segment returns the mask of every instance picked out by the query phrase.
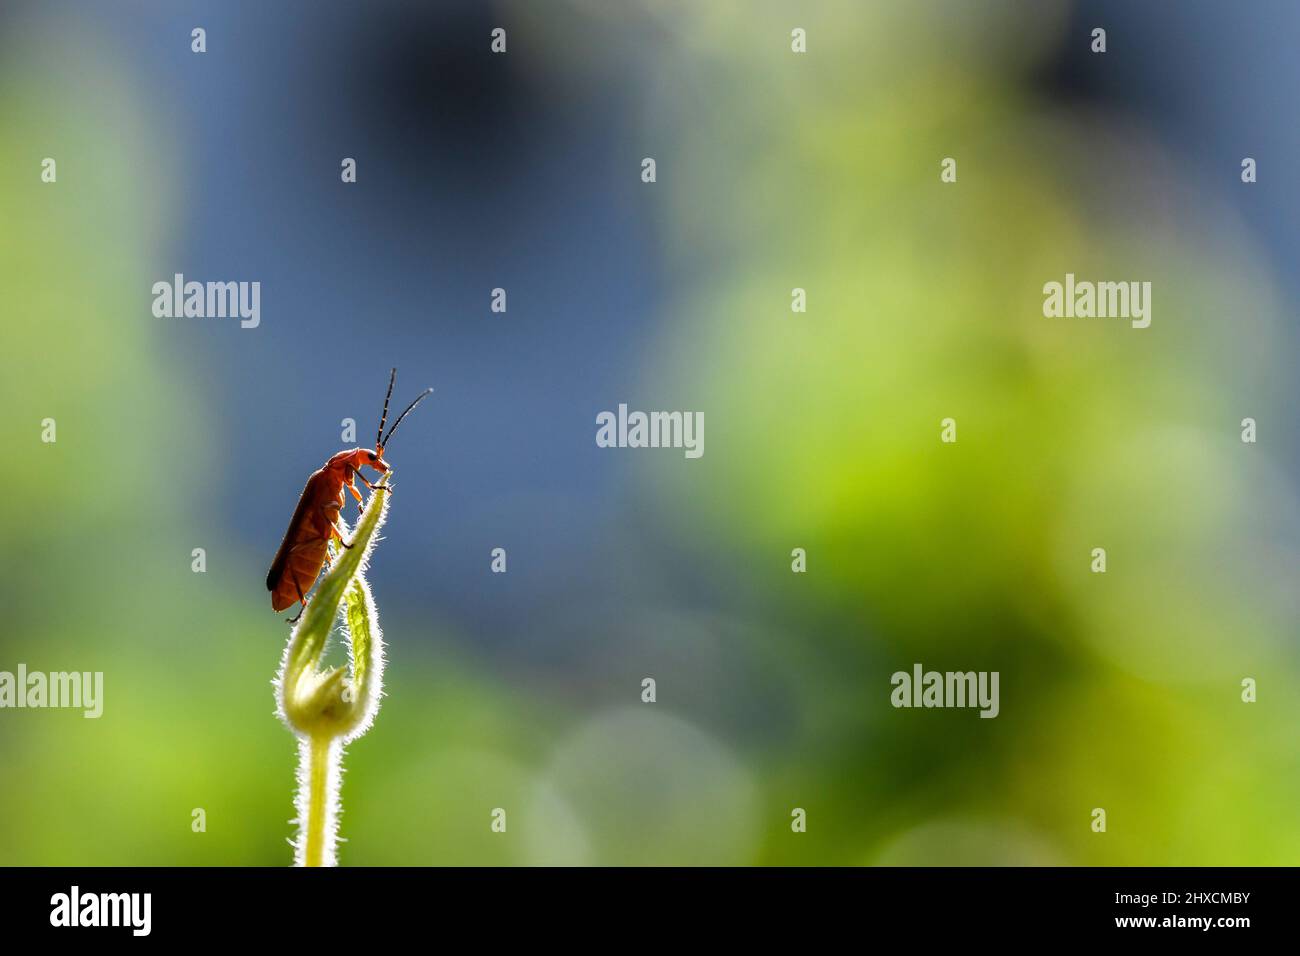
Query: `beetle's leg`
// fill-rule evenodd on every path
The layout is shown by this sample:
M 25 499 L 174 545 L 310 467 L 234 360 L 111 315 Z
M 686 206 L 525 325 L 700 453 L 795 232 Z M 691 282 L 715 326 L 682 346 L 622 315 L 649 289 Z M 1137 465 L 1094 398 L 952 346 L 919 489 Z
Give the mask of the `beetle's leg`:
M 387 485 L 377 485 L 373 484 L 362 474 L 359 471 L 354 473 L 356 478 L 359 478 L 372 492 L 371 498 L 375 492 L 382 491 L 391 492 L 391 488 Z M 364 506 L 354 484 L 350 485 L 353 495 L 357 497 L 359 512 L 364 512 Z
M 350 549 L 354 546 L 345 541 L 341 532 L 336 524 L 331 523 L 331 530 L 332 536 L 345 548 Z
M 355 499 L 358 505 L 359 512 L 364 509 L 364 502 L 356 486 L 354 481 L 349 480 L 345 486 Z
M 391 492 L 391 487 L 386 484 L 377 486 L 378 485 L 373 484 L 363 475 L 358 472 L 356 475 L 371 491 L 382 491 Z
M 307 605 L 307 599 L 303 594 L 300 586 L 299 586 L 295 577 L 294 581 L 301 605 L 301 609 L 297 615 L 286 622 L 291 625 L 297 623 L 301 618 Z

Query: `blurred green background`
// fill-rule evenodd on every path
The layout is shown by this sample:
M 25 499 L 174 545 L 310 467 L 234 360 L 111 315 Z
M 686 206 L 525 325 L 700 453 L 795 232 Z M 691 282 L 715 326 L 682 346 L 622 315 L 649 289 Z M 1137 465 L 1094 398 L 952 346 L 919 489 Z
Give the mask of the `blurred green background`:
M 433 383 L 437 410 L 411 419 L 392 451 L 400 488 L 370 576 L 389 645 L 388 693 L 375 725 L 344 761 L 343 864 L 1294 864 L 1300 856 L 1296 602 L 1295 184 L 1280 182 L 1297 143 L 1277 100 L 1294 82 L 1291 6 L 1262 3 L 1247 26 L 1206 4 L 930 3 L 568 3 L 323 5 L 306 19 L 290 5 L 109 8 L 83 3 L 11 4 L 0 17 L 0 278 L 4 292 L 0 435 L 12 455 L 2 515 L 0 669 L 104 671 L 104 717 L 54 710 L 0 710 L 0 864 L 288 864 L 295 744 L 275 716 L 270 684 L 286 635 L 260 584 L 305 476 L 339 448 L 337 421 L 352 414 L 366 443 L 389 364 L 401 365 L 397 399 Z M 202 280 L 262 279 L 263 327 L 152 317 L 150 286 L 177 271 Z M 619 405 L 705 412 L 705 456 L 595 449 L 595 413 Z M 919 662 L 928 669 L 1000 671 L 1001 714 L 891 708 L 889 675 Z M 1041 288 L 1065 276 L 1152 282 L 1153 324 L 1043 318 Z M 338 184 L 338 157 L 360 156 L 357 190 Z M 1259 154 L 1261 183 L 1240 184 L 1239 158 Z M 488 289 L 510 288 L 509 316 L 488 313 Z M 1087 51 L 1094 22 L 1111 32 L 1104 58 Z M 509 574 L 488 572 L 493 546 L 509 548 Z M 487 52 L 494 25 L 510 35 L 505 59 Z M 189 52 L 193 25 L 208 29 L 209 53 Z M 1108 549 L 1108 573 L 1089 573 L 1092 547 Z M 656 157 L 658 182 L 639 182 L 641 157 Z M 790 313 L 791 288 L 807 288 L 808 313 Z M 808 54 L 789 51 L 794 26 L 808 30 Z M 938 181 L 945 156 L 958 159 L 958 183 Z M 44 156 L 58 158 L 58 183 L 40 182 Z M 1239 441 L 1245 416 L 1259 421 L 1259 443 Z M 808 573 L 789 572 L 793 547 L 807 549 Z M 488 829 L 493 807 L 507 808 L 507 834 Z M 938 441 L 944 417 L 958 421 L 956 445 Z M 807 809 L 808 832 L 791 833 L 791 808 Z M 644 676 L 657 679 L 658 702 L 640 703 Z M 1242 678 L 1258 680 L 1258 703 L 1241 702 Z M 191 548 L 207 549 L 208 572 L 191 572 Z M 57 443 L 39 441 L 43 418 L 57 419 Z M 1091 832 L 1092 808 L 1107 809 L 1107 833 Z

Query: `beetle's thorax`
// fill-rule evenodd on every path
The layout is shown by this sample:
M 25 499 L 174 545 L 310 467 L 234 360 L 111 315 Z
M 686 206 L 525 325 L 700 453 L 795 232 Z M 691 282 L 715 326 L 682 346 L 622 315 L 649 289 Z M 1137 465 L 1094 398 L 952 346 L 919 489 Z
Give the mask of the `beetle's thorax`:
M 340 473 L 348 477 L 364 465 L 382 473 L 386 470 L 386 465 L 374 450 L 362 448 L 342 450 L 331 457 L 324 466 L 324 470 Z
M 368 449 L 352 448 L 339 451 L 329 458 L 325 466 L 327 468 L 336 469 L 348 466 L 355 468 L 363 461 L 368 453 Z

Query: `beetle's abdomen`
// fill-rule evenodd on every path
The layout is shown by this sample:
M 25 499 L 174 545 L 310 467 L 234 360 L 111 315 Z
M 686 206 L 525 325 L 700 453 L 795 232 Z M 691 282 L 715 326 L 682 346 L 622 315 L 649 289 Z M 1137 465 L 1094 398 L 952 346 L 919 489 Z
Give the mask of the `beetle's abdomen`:
M 268 574 L 267 587 L 271 591 L 273 609 L 278 612 L 298 603 L 312 588 L 326 560 L 331 527 L 337 520 L 340 507 L 341 487 L 332 472 L 322 469 L 310 477 L 300 498 L 283 541 Z
M 300 543 L 289 552 L 280 580 L 272 593 L 273 609 L 277 612 L 284 610 L 299 602 L 312 588 L 324 564 L 327 554 L 328 538 L 322 537 Z

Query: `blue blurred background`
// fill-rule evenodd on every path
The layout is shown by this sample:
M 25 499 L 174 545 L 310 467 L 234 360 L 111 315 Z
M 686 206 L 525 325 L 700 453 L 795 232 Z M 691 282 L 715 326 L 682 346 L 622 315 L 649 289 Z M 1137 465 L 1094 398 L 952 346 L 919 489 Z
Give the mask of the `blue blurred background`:
M 262 584 L 304 479 L 340 446 L 344 417 L 369 445 L 390 365 L 399 367 L 396 402 L 436 387 L 390 448 L 398 494 L 370 576 L 389 642 L 388 700 L 346 762 L 343 863 L 899 863 L 1294 864 L 1300 851 L 1296 619 L 1295 269 L 1295 5 L 1196 2 L 738 3 L 461 2 L 104 4 L 10 2 L 0 10 L 4 441 L 17 452 L 3 506 L 1 669 L 104 670 L 106 714 L 0 711 L 0 864 L 286 864 L 294 754 L 268 687 L 285 637 Z M 1066 274 L 1154 283 L 1153 327 L 1042 318 L 1041 286 Z M 1000 670 L 1002 716 L 891 709 L 889 675 L 918 661 L 937 670 Z M 598 449 L 594 416 L 618 406 L 705 412 L 706 455 Z M 180 271 L 189 279 L 261 281 L 261 323 L 153 317 L 151 285 Z M 958 419 L 958 445 L 939 444 L 939 420 Z M 939 184 L 942 157 L 958 158 L 958 184 Z M 511 811 L 508 835 L 489 832 L 489 811 Z M 1111 553 L 1105 577 L 1087 571 L 1095 546 Z M 1259 183 L 1240 183 L 1241 157 L 1259 160 Z M 808 549 L 808 574 L 790 574 L 791 548 Z M 1239 442 L 1244 416 L 1259 420 L 1259 444 Z M 1241 678 L 1259 680 L 1259 703 L 1240 702 Z M 808 833 L 790 832 L 790 808 L 808 809 Z M 791 28 L 808 30 L 808 54 L 790 53 Z M 808 289 L 808 314 L 790 314 L 794 286 Z M 489 573 L 494 547 L 508 549 L 508 574 Z M 1108 808 L 1110 831 L 1090 832 L 1092 808 Z M 1108 29 L 1108 53 L 1090 52 L 1092 27 Z M 658 703 L 639 702 L 644 676 L 658 680 Z M 58 443 L 39 443 L 44 417 L 58 420 Z M 657 158 L 658 182 L 640 182 L 642 157 Z M 357 158 L 358 182 L 340 183 L 342 158 Z M 58 159 L 57 185 L 38 177 L 45 156 Z M 489 311 L 492 288 L 508 290 L 508 312 Z M 507 29 L 508 54 L 488 50 L 496 26 Z M 193 27 L 207 30 L 207 53 L 190 52 Z M 207 549 L 208 572 L 191 573 L 194 547 Z

